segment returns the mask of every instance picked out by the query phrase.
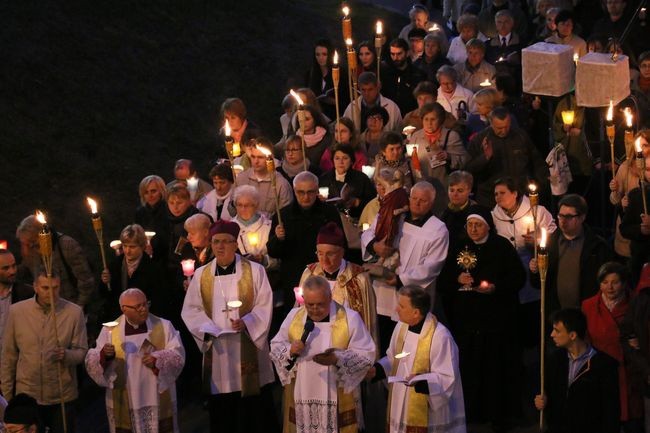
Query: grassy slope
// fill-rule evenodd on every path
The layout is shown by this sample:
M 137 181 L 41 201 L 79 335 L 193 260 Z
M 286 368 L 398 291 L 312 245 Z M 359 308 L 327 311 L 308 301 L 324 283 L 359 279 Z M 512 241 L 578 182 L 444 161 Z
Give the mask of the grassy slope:
M 185 157 L 197 160 L 202 174 L 206 175 L 218 121 L 218 107 L 225 97 L 238 96 L 246 100 L 251 115 L 272 138 L 278 136 L 279 103 L 289 87 L 299 83 L 310 60 L 312 41 L 326 35 L 340 45 L 339 3 L 335 1 L 242 1 L 220 0 L 197 2 L 114 2 L 6 2 L 0 9 L 0 42 L 3 47 L 3 65 L 0 69 L 0 146 L 1 200 L 0 239 L 12 239 L 18 221 L 38 207 L 47 211 L 57 228 L 81 240 L 93 261 L 99 260 L 84 198 L 87 193 L 99 197 L 108 239 L 116 238 L 120 228 L 130 222 L 137 202 L 137 184 L 142 177 L 153 172 L 169 180 L 174 159 Z M 406 19 L 352 2 L 356 40 L 372 32 L 374 20 L 382 16 L 397 32 Z

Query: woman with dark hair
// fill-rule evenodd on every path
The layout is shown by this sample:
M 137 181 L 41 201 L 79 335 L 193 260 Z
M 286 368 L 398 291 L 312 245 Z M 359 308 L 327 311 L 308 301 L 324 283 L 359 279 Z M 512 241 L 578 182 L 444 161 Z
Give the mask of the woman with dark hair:
M 443 49 L 443 43 L 442 36 L 437 34 L 429 33 L 424 38 L 424 51 L 421 57 L 414 61 L 413 66 L 420 70 L 426 75 L 426 80 L 438 84 L 436 77 L 436 74 L 439 68 L 444 65 L 452 65 L 445 56 Z
M 366 40 L 361 42 L 358 46 L 357 52 L 359 62 L 357 66 L 357 76 L 364 72 L 370 72 L 377 73 L 377 59 L 376 52 L 374 44 Z
M 628 310 L 630 297 L 630 275 L 628 269 L 622 264 L 615 262 L 607 262 L 600 267 L 597 276 L 600 292 L 582 302 L 582 310 L 587 318 L 588 337 L 595 348 L 618 360 L 619 390 L 621 409 L 621 421 L 625 423 L 632 420 L 639 420 L 642 416 L 642 406 L 638 386 L 633 386 L 632 382 L 628 380 L 630 375 L 625 362 L 621 338 L 620 326 L 623 321 Z
M 304 137 L 302 137 L 302 130 L 298 127 L 296 134 L 304 139 L 306 157 L 309 160 L 312 167 L 318 167 L 323 154 L 331 140 L 331 136 L 328 130 L 327 126 L 319 112 L 316 108 L 310 105 L 304 105 L 305 114 Z
M 517 326 L 512 326 L 518 303 L 517 293 L 526 281 L 526 272 L 511 244 L 496 233 L 490 211 L 480 206 L 469 206 L 465 228 L 467 236 L 451 247 L 437 284 L 443 300 L 451 330 L 458 345 L 461 371 L 468 422 L 480 422 L 492 421 L 494 430 L 503 428 L 508 415 L 512 415 L 512 402 L 521 399 L 513 397 L 520 391 L 515 387 L 518 367 L 518 354 L 515 343 Z M 503 377 L 509 377 L 509 384 L 503 384 Z
M 380 106 L 374 106 L 367 110 L 366 125 L 366 129 L 360 135 L 360 146 L 367 156 L 368 160 L 372 161 L 380 151 L 380 142 L 385 126 L 389 120 L 389 115 L 387 110 Z
M 363 173 L 353 168 L 356 156 L 354 149 L 348 144 L 338 144 L 334 146 L 332 158 L 333 168 L 321 176 L 319 180 L 319 187 L 329 187 L 328 198 L 341 197 L 340 201 L 336 203 L 339 210 L 344 212 L 354 218 L 358 218 L 366 204 L 373 199 L 376 194 L 375 188 L 369 178 Z
M 423 123 L 423 128 L 413 133 L 409 143 L 417 145 L 417 156 L 420 162 L 422 178 L 433 177 L 445 182 L 448 171 L 463 169 L 469 156 L 458 133 L 443 126 L 446 116 L 446 111 L 439 103 L 433 102 L 422 106 L 419 113 Z
M 305 86 L 313 92 L 324 114 L 331 118 L 335 118 L 336 114 L 335 109 L 335 100 L 333 92 L 334 86 L 332 75 L 332 69 L 334 53 L 331 42 L 327 39 L 321 39 L 315 42 L 313 60 L 310 68 L 306 75 Z M 345 87 L 339 84 L 339 98 L 346 98 L 342 91 Z M 344 76 L 345 80 L 341 79 L 340 83 L 347 83 L 347 75 Z M 347 98 L 342 102 L 347 104 Z M 339 68 L 340 71 L 344 68 Z
M 408 192 L 411 187 L 415 184 L 417 180 L 411 166 L 409 158 L 406 157 L 402 135 L 393 131 L 384 132 L 380 141 L 380 151 L 375 158 L 375 176 L 379 173 L 383 167 L 387 167 L 401 171 L 405 188 Z
M 217 137 L 217 154 L 215 160 L 229 158 L 225 146 L 226 130 L 225 126 L 227 120 L 230 130 L 230 137 L 239 145 L 242 153 L 250 140 L 260 135 L 260 129 L 256 124 L 248 119 L 248 115 L 246 107 L 243 101 L 238 98 L 228 98 L 222 103 L 220 111 L 223 124 Z M 250 166 L 250 162 L 246 155 L 242 155 L 240 164 L 247 168 Z
M 345 116 L 339 119 L 339 124 L 333 123 L 334 133 L 334 140 L 331 147 L 328 147 L 325 151 L 320 162 L 320 170 L 323 172 L 327 172 L 333 168 L 332 148 L 338 144 L 343 144 L 351 146 L 354 151 L 355 159 L 352 167 L 356 170 L 361 170 L 362 166 L 367 165 L 368 160 L 364 151 L 359 144 L 359 138 L 353 121 Z
M 223 163 L 215 166 L 210 171 L 209 176 L 212 180 L 214 188 L 199 201 L 196 206 L 200 211 L 210 216 L 213 221 L 222 220 L 232 220 L 236 213 L 234 205 L 231 198 L 233 189 L 234 180 L 232 170 L 229 164 Z

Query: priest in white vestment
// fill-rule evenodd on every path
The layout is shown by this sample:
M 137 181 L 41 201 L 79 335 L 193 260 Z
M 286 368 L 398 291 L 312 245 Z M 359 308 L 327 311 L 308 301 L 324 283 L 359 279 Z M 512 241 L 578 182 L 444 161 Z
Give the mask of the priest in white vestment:
M 148 313 L 148 302 L 144 293 L 138 289 L 132 288 L 122 292 L 119 299 L 120 307 L 123 313 L 116 321 L 105 325 L 98 337 L 96 347 L 88 351 L 85 361 L 88 374 L 99 386 L 106 387 L 106 405 L 110 432 L 156 433 L 179 432 L 177 417 L 175 382 L 183 368 L 185 359 L 185 352 L 178 332 L 169 321 Z
M 381 346 L 382 350 L 386 349 L 390 334 L 396 321 L 397 289 L 403 285 L 416 285 L 428 291 L 432 299 L 435 299 L 435 285 L 446 259 L 449 245 L 449 235 L 445 224 L 433 215 L 432 210 L 435 198 L 435 189 L 430 183 L 422 181 L 415 184 L 410 191 L 408 212 L 400 217 L 400 225 L 398 237 L 398 246 L 400 261 L 399 265 L 394 273 L 376 264 L 367 264 L 363 266 L 370 271 L 377 301 L 377 309 Z M 375 229 L 377 222 L 376 218 L 370 228 L 362 233 L 362 250 L 364 262 L 377 257 L 389 257 L 395 250 L 380 239 L 375 239 Z
M 389 388 L 388 417 L 388 433 L 422 432 L 433 433 L 465 433 L 466 429 L 463 393 L 459 368 L 458 349 L 449 330 L 430 313 L 431 299 L 427 292 L 416 286 L 404 286 L 399 291 L 397 311 L 400 320 L 395 327 L 387 353 L 368 373 L 367 377 L 376 380 L 388 377 Z
M 329 284 L 322 276 L 311 276 L 303 283 L 304 305 L 290 310 L 278 333 L 271 342 L 271 356 L 284 389 L 284 432 L 335 433 L 353 433 L 363 428 L 363 417 L 358 387 L 375 360 L 375 345 L 359 314 L 333 301 Z
M 264 267 L 237 255 L 237 239 L 240 229 L 236 222 L 218 220 L 210 229 L 212 248 L 215 259 L 197 270 L 186 293 L 181 315 L 203 355 L 203 377 L 204 393 L 209 396 L 210 432 L 247 433 L 264 433 L 274 431 L 275 416 L 270 387 L 274 379 L 267 338 L 272 312 L 272 293 Z

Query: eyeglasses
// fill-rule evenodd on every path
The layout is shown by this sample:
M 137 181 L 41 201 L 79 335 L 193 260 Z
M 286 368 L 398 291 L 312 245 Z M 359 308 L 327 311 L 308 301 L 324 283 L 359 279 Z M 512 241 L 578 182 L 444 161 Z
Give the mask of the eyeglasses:
M 318 192 L 318 190 L 296 190 L 295 193 L 296 195 L 301 196 L 312 195 L 316 195 Z
M 580 216 L 580 214 L 558 214 L 558 219 L 569 220 L 575 219 L 576 218 Z
M 122 307 L 133 310 L 135 311 L 148 309 L 150 307 L 151 303 L 152 302 L 148 301 L 147 302 L 131 306 L 132 305 L 122 305 Z
M 286 153 L 300 152 L 302 150 L 299 148 L 288 148 L 286 149 L 285 150 Z
M 216 239 L 212 239 L 211 242 L 214 245 L 225 245 L 237 242 L 234 240 L 226 240 Z

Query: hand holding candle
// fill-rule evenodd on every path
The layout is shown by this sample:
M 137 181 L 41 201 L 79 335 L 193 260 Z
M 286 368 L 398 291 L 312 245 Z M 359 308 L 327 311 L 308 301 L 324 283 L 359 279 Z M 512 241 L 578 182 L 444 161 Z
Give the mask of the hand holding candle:
M 303 289 L 302 287 L 298 286 L 293 289 L 296 301 L 297 304 L 301 306 L 304 304 Z
M 119 325 L 119 323 L 115 321 L 110 321 L 112 322 L 106 322 L 101 325 L 107 328 L 108 336 L 108 340 L 107 344 L 111 344 L 112 346 L 112 335 L 113 329 Z
M 193 203 L 195 202 L 197 193 L 199 180 L 197 177 L 193 176 L 187 179 L 187 187 L 190 194 L 190 198 Z
M 336 121 L 335 125 L 338 125 L 340 120 L 339 95 L 340 72 L 338 52 L 335 50 L 333 55 L 332 76 L 334 92 L 335 100 L 336 117 Z
M 103 224 L 100 216 L 98 212 L 98 207 L 97 202 L 93 199 L 87 196 L 87 202 L 89 206 L 91 211 L 91 215 L 92 225 L 94 229 L 98 242 L 102 261 L 103 269 L 108 269 L 103 242 Z M 108 282 L 107 287 L 110 292 L 111 289 L 110 282 Z

